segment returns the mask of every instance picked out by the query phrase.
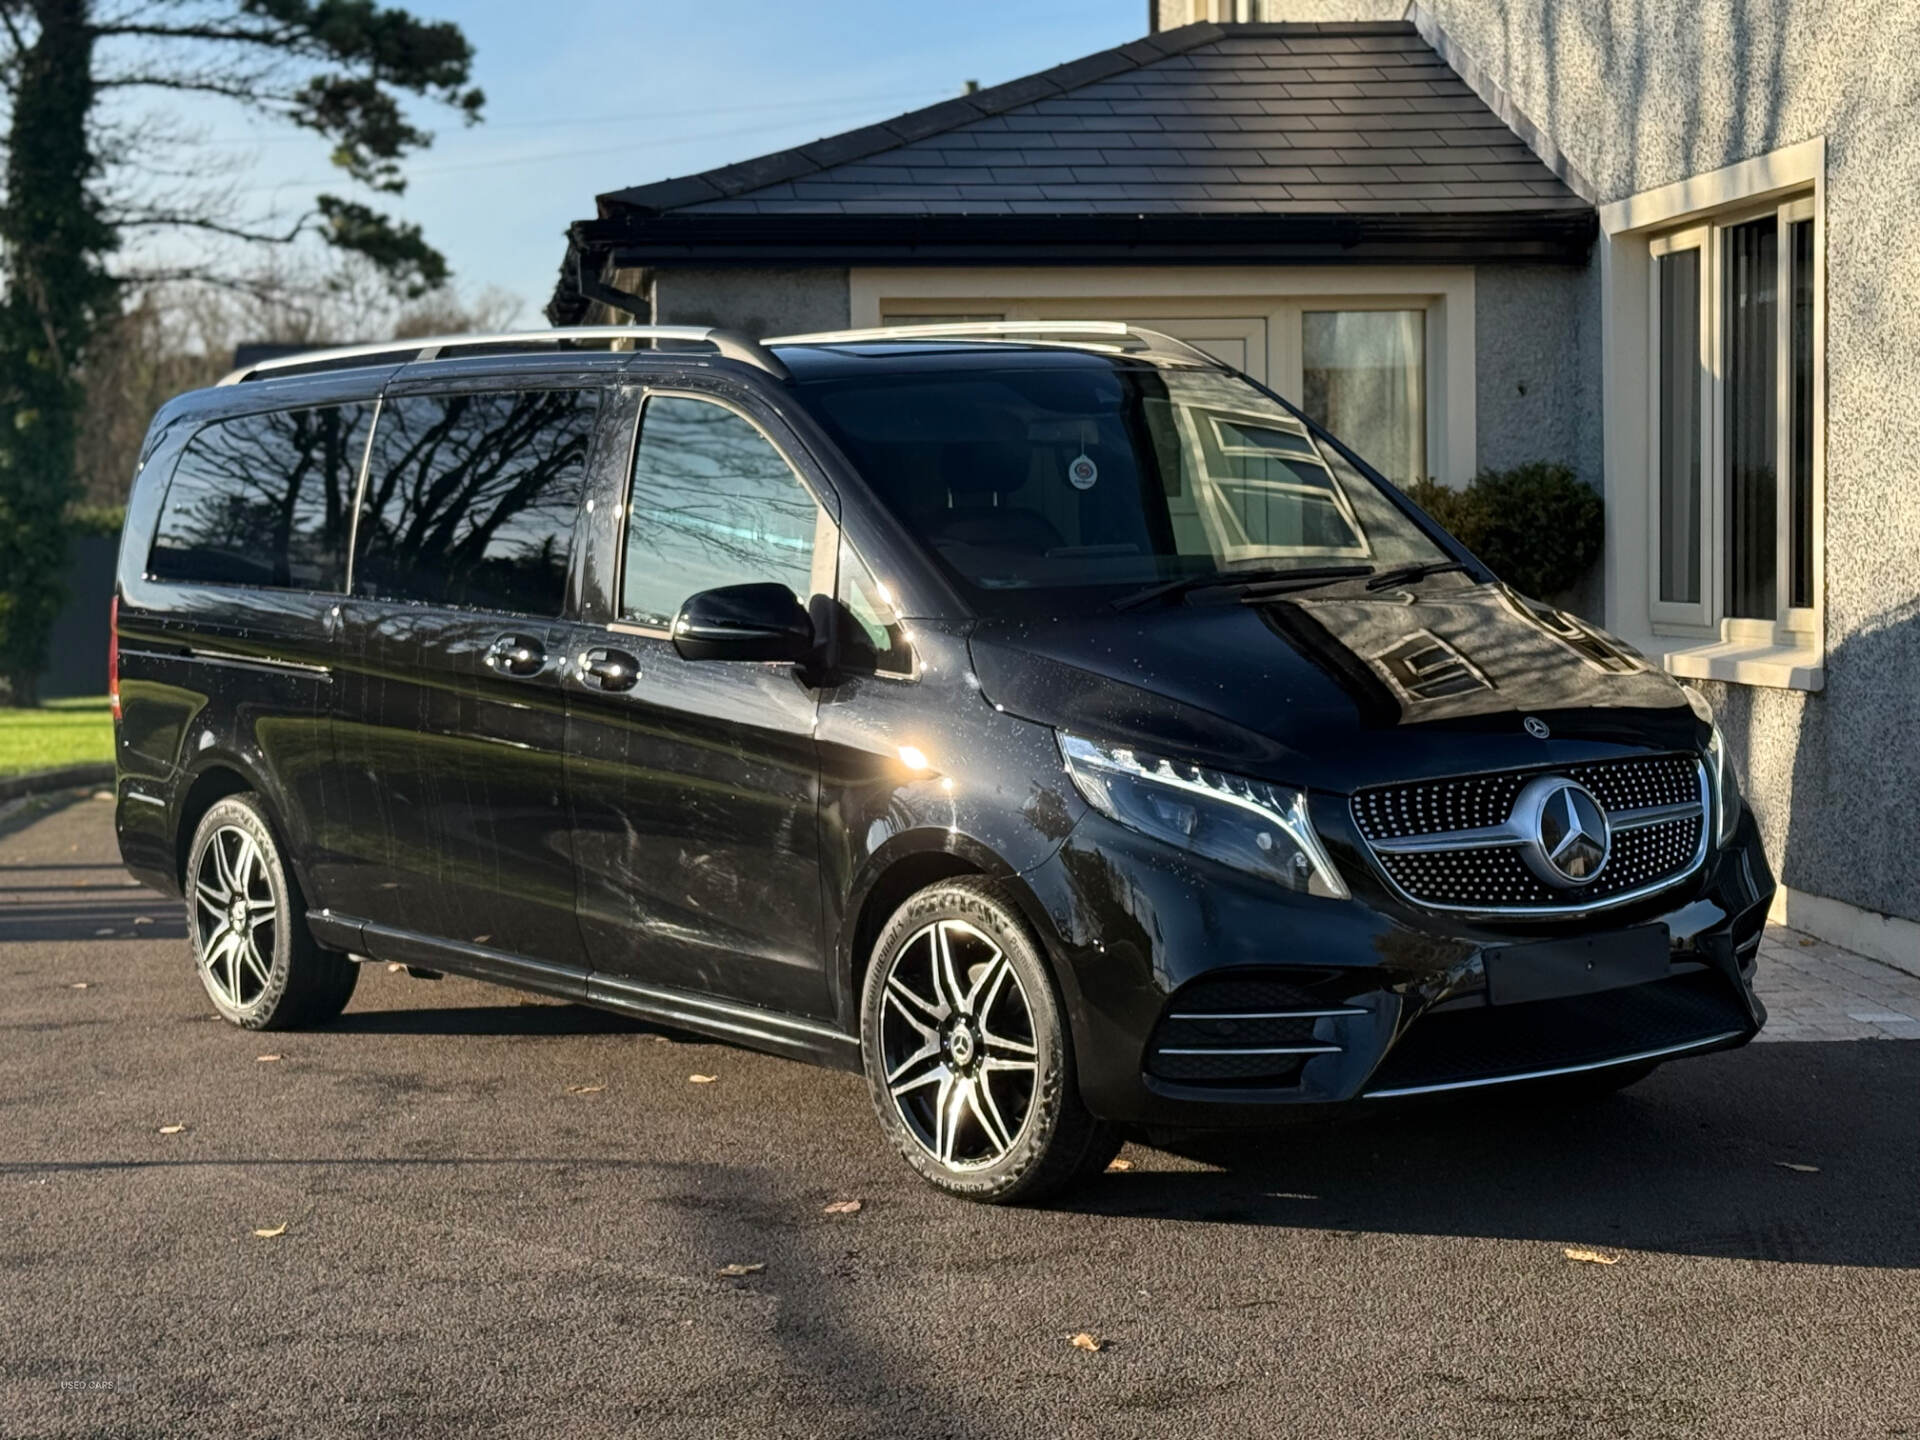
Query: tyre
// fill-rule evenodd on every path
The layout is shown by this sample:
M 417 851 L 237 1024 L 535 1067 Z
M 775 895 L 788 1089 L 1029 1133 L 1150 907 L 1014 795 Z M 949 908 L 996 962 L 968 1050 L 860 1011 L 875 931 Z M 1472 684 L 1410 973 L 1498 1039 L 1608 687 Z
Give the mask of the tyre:
M 990 881 L 968 878 L 942 882 L 917 893 L 896 912 L 877 939 L 862 990 L 862 1046 L 870 1093 L 882 1127 L 906 1161 L 934 1186 L 954 1196 L 994 1203 L 1038 1200 L 1107 1165 L 1122 1143 L 1116 1129 L 1092 1117 L 1080 1100 L 1063 1008 L 1038 942 L 1001 889 Z
M 318 947 L 306 925 L 306 906 L 257 795 L 239 794 L 220 799 L 204 815 L 193 836 L 186 874 L 189 935 L 200 980 L 219 1013 L 234 1024 L 251 1030 L 286 1029 L 322 1023 L 337 1017 L 352 995 L 359 967 L 343 954 Z

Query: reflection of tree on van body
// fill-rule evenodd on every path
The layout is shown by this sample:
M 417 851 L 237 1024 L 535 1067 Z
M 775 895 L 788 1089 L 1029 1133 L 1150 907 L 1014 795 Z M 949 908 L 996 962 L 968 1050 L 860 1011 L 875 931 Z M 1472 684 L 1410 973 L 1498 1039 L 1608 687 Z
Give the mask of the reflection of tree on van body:
M 705 588 L 755 581 L 783 582 L 804 599 L 811 591 L 817 505 L 761 431 L 733 411 L 708 401 L 659 396 L 646 405 L 632 487 L 624 607 L 626 614 L 666 623 L 688 595 Z
M 369 463 L 367 508 L 360 537 L 356 588 L 388 596 L 558 614 L 596 407 L 597 392 L 558 390 L 403 397 L 384 402 Z
M 156 547 L 156 572 L 176 578 L 326 589 L 337 587 L 343 578 L 353 500 L 370 407 L 355 404 L 246 416 L 206 426 L 187 445 L 171 482 Z

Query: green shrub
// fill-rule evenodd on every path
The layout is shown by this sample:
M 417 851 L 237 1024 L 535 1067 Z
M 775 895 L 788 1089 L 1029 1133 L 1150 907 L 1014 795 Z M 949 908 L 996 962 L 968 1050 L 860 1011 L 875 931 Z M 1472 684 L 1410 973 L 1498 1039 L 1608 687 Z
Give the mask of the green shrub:
M 114 505 L 78 504 L 69 507 L 67 516 L 70 533 L 76 537 L 117 539 L 120 535 L 125 515 L 125 507 Z
M 1565 465 L 1533 461 L 1506 471 L 1481 471 L 1464 490 L 1455 490 L 1428 479 L 1408 487 L 1407 494 L 1505 581 L 1528 596 L 1541 597 L 1562 592 L 1578 584 L 1601 555 L 1604 543 L 1603 501 Z

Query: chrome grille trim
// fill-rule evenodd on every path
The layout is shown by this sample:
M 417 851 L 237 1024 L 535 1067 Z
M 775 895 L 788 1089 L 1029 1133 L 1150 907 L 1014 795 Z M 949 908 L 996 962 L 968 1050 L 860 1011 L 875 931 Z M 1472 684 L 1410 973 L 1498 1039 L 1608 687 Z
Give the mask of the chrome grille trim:
M 1190 1056 L 1298 1056 L 1341 1053 L 1341 1047 L 1336 1045 L 1316 1045 L 1292 1047 L 1159 1047 L 1157 1053 L 1161 1055 Z
M 1448 1092 L 1587 1073 L 1646 1061 L 1672 1058 L 1739 1038 L 1744 1032 L 1733 1030 L 1669 1046 L 1635 1052 L 1595 1062 L 1531 1070 L 1525 1072 L 1455 1081 L 1363 1091 L 1363 1099 L 1385 1099 Z
M 1173 1021 L 1249 1021 L 1295 1019 L 1314 1019 L 1367 1014 L 1365 1009 L 1357 1007 L 1340 1008 L 1235 1012 L 1186 1012 L 1170 1014 L 1166 1018 Z
M 1531 769 L 1370 788 L 1353 796 L 1348 807 L 1377 874 L 1398 898 L 1421 910 L 1489 918 L 1581 916 L 1632 904 L 1678 885 L 1697 873 L 1708 856 L 1712 833 L 1710 783 L 1705 764 L 1698 757 L 1647 756 L 1649 766 L 1690 758 L 1695 778 L 1695 798 L 1684 803 L 1607 810 L 1608 825 L 1616 837 L 1676 823 L 1698 823 L 1698 837 L 1689 860 L 1644 884 L 1622 891 L 1564 903 L 1455 903 L 1423 898 L 1411 893 L 1382 861 L 1386 856 L 1435 856 L 1489 851 L 1520 846 L 1527 839 L 1512 822 L 1462 829 L 1374 837 L 1369 832 L 1383 795 L 1404 795 L 1427 783 L 1438 786 L 1483 785 L 1494 792 L 1518 787 L 1538 775 L 1563 775 L 1580 781 L 1583 772 L 1606 769 L 1616 774 L 1632 761 L 1613 761 Z

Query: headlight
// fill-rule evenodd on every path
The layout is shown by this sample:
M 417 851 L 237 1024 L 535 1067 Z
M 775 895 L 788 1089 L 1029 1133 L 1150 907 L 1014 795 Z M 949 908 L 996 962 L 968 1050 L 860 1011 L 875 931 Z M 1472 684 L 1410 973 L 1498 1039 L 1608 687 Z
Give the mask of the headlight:
M 1350 895 L 1313 831 L 1303 791 L 1175 762 L 1061 733 L 1058 738 L 1069 775 L 1087 802 L 1110 819 L 1173 846 L 1308 894 L 1345 899 Z
M 1726 743 L 1709 702 L 1692 686 L 1684 686 L 1684 690 L 1695 715 L 1712 727 L 1706 753 L 1713 803 L 1716 846 L 1723 848 L 1734 839 L 1743 802 Z

